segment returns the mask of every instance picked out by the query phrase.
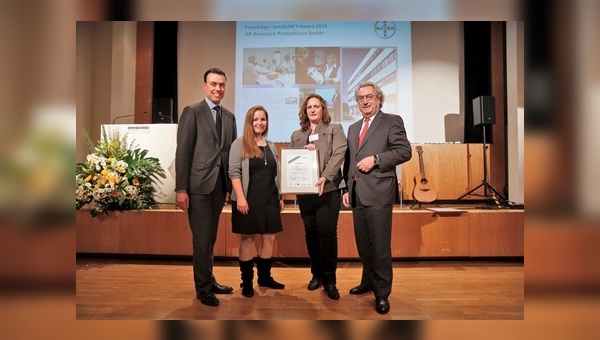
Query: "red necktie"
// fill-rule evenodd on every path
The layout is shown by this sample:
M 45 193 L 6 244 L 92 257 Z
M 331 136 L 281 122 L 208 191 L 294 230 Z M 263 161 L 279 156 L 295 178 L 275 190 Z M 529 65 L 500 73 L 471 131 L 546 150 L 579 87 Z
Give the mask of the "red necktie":
M 359 137 L 358 146 L 360 146 L 365 136 L 369 126 L 369 119 L 371 118 L 365 118 L 365 123 Z
M 365 123 L 359 137 L 358 146 L 360 147 L 361 144 L 365 136 L 368 129 L 369 125 L 368 123 L 370 118 L 365 118 Z M 356 180 L 356 174 L 354 174 L 353 177 L 354 180 Z

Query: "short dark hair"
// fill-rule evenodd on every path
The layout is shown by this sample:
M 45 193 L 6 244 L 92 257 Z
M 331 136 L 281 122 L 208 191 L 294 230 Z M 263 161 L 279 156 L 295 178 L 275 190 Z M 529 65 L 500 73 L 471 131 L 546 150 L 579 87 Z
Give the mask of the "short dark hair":
M 223 76 L 227 81 L 227 79 L 226 75 L 224 71 L 218 68 L 210 68 L 204 73 L 204 77 L 203 77 L 205 84 L 207 80 L 207 76 L 212 73 L 217 74 Z

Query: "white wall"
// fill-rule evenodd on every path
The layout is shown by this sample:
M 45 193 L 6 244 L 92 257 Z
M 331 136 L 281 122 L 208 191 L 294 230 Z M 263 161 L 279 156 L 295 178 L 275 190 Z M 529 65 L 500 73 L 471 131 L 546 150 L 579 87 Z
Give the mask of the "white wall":
M 91 78 L 92 62 L 91 57 L 92 43 L 91 39 L 93 30 L 93 24 L 84 22 L 78 22 L 76 28 L 76 79 L 77 83 L 76 92 L 76 152 L 76 160 L 81 163 L 85 158 L 87 154 L 87 150 L 84 145 L 82 135 L 84 129 L 87 130 L 90 125 L 91 117 Z
M 100 137 L 100 125 L 111 123 L 116 116 L 134 114 L 135 98 L 136 22 L 78 22 L 76 35 L 77 43 L 77 101 L 76 105 L 77 129 L 77 161 L 83 161 L 89 152 L 83 143 L 82 134 L 84 130 L 88 132 L 95 143 Z M 125 118 L 118 121 L 120 123 L 132 123 L 134 118 Z
M 228 80 L 223 105 L 233 112 L 235 93 L 235 32 L 236 26 L 235 22 L 180 22 L 178 29 L 178 113 L 179 117 L 184 107 L 204 99 L 203 84 L 203 75 L 206 70 L 213 67 L 219 67 L 226 73 Z
M 524 67 L 524 27 L 523 22 L 507 22 L 506 27 L 506 72 L 507 104 L 507 148 L 509 200 L 515 202 L 520 203 L 524 203 L 524 84 L 522 71 Z
M 462 102 L 462 86 L 461 79 L 463 60 L 462 22 L 412 22 L 413 97 L 415 138 L 410 142 L 445 142 L 464 141 L 464 106 Z M 449 114 L 454 116 L 445 117 Z
M 135 114 L 134 110 L 135 106 L 135 76 L 136 54 L 136 46 L 137 26 L 136 22 L 114 22 L 113 27 L 112 61 L 111 68 L 111 108 L 110 113 L 111 123 L 117 116 L 130 115 Z M 121 124 L 128 123 L 134 123 L 134 117 L 127 117 L 118 119 L 117 123 Z
M 112 22 L 78 22 L 76 35 L 77 43 L 77 56 L 76 61 L 77 73 L 77 99 L 76 108 L 77 130 L 77 161 L 83 161 L 89 152 L 84 143 L 82 137 L 83 130 L 89 133 L 93 141 L 97 141 L 100 135 L 98 131 L 101 124 L 109 122 L 110 118 L 112 73 L 111 68 L 113 35 Z
M 573 126 L 578 132 L 578 136 L 575 140 L 575 180 L 577 200 L 576 204 L 581 214 L 590 217 L 597 218 L 600 214 L 600 201 L 597 196 L 600 191 L 600 182 L 597 175 L 600 168 L 600 153 L 597 149 L 600 144 L 600 136 L 598 129 L 600 121 L 600 44 L 597 35 L 600 30 L 600 23 L 597 19 L 600 8 L 600 1 L 579 2 L 577 15 L 578 21 L 574 26 L 577 33 L 577 38 L 573 45 L 575 46 L 576 64 L 573 68 L 576 73 L 574 77 L 579 85 L 575 99 L 578 106 L 573 113 L 582 113 L 573 118 L 577 120 Z

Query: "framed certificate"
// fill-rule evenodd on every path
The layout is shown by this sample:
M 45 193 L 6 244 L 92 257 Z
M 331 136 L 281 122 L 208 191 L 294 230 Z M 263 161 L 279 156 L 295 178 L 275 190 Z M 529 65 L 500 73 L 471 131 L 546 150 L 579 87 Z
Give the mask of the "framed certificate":
M 303 148 L 283 148 L 281 151 L 281 193 L 300 194 L 319 193 L 319 187 L 315 186 L 319 178 L 319 164 L 317 150 L 310 151 Z

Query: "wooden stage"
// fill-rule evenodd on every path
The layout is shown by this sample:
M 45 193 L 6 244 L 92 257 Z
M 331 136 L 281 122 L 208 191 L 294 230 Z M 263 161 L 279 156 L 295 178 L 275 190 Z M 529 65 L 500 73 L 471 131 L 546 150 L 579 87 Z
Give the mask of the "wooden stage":
M 255 286 L 255 295 L 252 299 L 242 296 L 239 286 L 240 274 L 237 261 L 217 261 L 213 272 L 220 282 L 234 287 L 234 293 L 226 295 L 217 295 L 221 303 L 219 307 L 206 307 L 195 298 L 191 261 L 173 260 L 139 260 L 84 258 L 78 257 L 76 269 L 76 316 L 77 320 L 90 319 L 183 319 L 198 320 L 221 319 L 266 319 L 270 320 L 285 319 L 301 320 L 332 319 L 350 320 L 431 319 L 503 319 L 522 320 L 524 316 L 524 268 L 522 262 L 474 261 L 395 261 L 392 293 L 389 298 L 391 309 L 389 314 L 379 316 L 374 309 L 374 298 L 372 293 L 357 296 L 349 294 L 349 289 L 360 282 L 361 270 L 359 262 L 339 262 L 337 276 L 337 286 L 342 297 L 338 300 L 330 300 L 322 288 L 315 291 L 307 291 L 307 284 L 311 277 L 309 265 L 287 260 L 275 262 L 272 273 L 276 280 L 286 284 L 286 289 L 278 291 Z
M 374 312 L 374 298 L 372 294 L 358 296 L 350 295 L 348 290 L 359 283 L 361 271 L 355 244 L 351 210 L 341 210 L 338 227 L 339 260 L 337 276 L 341 300 L 331 301 L 321 289 L 311 292 L 305 288 L 311 277 L 304 239 L 304 230 L 298 208 L 289 204 L 282 214 L 284 229 L 276 238 L 273 277 L 287 285 L 282 292 L 255 286 L 255 296 L 250 299 L 243 297 L 239 288 L 240 274 L 237 261 L 239 237 L 231 232 L 231 207 L 226 205 L 220 220 L 219 233 L 215 250 L 216 261 L 214 272 L 220 282 L 234 287 L 233 294 L 218 296 L 222 304 L 216 308 L 204 306 L 195 298 L 191 258 L 191 236 L 186 213 L 172 209 L 146 211 L 112 212 L 107 216 L 92 218 L 88 211 L 76 211 L 77 254 L 76 279 L 77 319 L 284 319 L 305 320 L 328 319 L 356 320 L 361 319 L 507 319 L 520 320 L 524 318 L 524 277 L 523 254 L 524 210 L 484 210 L 475 208 L 479 204 L 469 203 L 462 206 L 451 206 L 465 209 L 463 213 L 441 214 L 427 210 L 410 210 L 408 205 L 394 207 L 392 232 L 392 252 L 395 259 L 393 289 L 390 297 L 391 311 L 386 316 Z
M 476 205 L 471 203 L 458 208 L 464 208 L 465 212 L 458 214 L 439 214 L 425 209 L 411 210 L 407 205 L 395 207 L 392 228 L 392 254 L 394 258 L 522 257 L 524 249 L 523 235 L 524 217 L 524 210 L 487 210 L 475 209 Z M 82 254 L 192 255 L 191 238 L 186 213 L 178 210 L 164 209 L 160 210 L 144 211 L 112 212 L 107 216 L 92 218 L 88 211 L 76 211 L 77 240 L 76 252 Z M 302 221 L 297 207 L 290 205 L 282 212 L 284 231 L 277 235 L 274 253 L 275 258 L 307 258 Z M 233 258 L 238 257 L 239 236 L 231 232 L 231 210 L 228 204 L 221 215 L 219 233 L 214 253 L 216 257 Z M 353 229 L 352 214 L 350 210 L 342 210 L 339 217 L 338 230 L 339 259 L 358 259 L 356 248 Z

